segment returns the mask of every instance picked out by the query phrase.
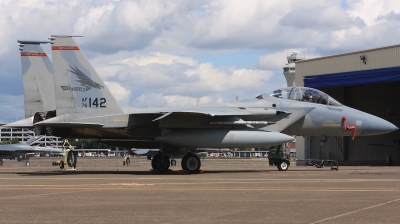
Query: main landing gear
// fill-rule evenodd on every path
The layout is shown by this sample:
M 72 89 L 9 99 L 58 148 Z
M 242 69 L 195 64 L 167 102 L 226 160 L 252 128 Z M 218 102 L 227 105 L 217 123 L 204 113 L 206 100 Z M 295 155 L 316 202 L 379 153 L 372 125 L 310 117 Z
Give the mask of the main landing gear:
M 188 172 L 189 173 L 198 173 L 200 169 L 201 165 L 201 163 L 200 159 L 196 154 L 188 152 L 182 159 L 181 163 L 182 169 Z M 158 153 L 158 154 L 154 156 L 151 162 L 152 167 L 154 170 L 158 170 L 160 172 L 167 172 L 172 162 L 173 163 L 177 164 L 175 160 L 170 160 L 169 156 L 163 153 Z
M 182 169 L 190 173 L 195 173 L 199 172 L 201 166 L 201 162 L 199 157 L 193 153 L 187 153 L 182 159 L 181 163 Z
M 170 167 L 170 163 L 169 156 L 168 156 L 163 153 L 158 153 L 158 154 L 154 156 L 151 162 L 152 168 L 161 172 L 165 172 L 168 171 L 169 167 Z

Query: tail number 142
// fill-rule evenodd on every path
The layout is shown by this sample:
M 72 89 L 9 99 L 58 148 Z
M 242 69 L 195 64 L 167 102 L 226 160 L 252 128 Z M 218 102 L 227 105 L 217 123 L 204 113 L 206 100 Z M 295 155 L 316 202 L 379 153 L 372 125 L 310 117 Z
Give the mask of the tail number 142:
M 82 98 L 82 107 L 88 108 L 86 107 L 92 108 L 96 108 L 100 107 L 101 108 L 105 108 L 106 106 L 106 99 L 104 98 L 99 98 L 101 99 L 95 98 L 86 97 Z

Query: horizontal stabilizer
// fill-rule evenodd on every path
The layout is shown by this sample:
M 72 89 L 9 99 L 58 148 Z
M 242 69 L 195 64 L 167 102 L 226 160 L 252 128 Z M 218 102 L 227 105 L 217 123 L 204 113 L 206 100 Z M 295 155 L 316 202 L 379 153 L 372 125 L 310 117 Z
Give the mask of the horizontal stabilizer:
M 32 117 L 24 118 L 26 119 L 19 120 L 15 122 L 10 123 L 3 126 L 1 127 L 14 128 L 33 128 L 33 115 Z

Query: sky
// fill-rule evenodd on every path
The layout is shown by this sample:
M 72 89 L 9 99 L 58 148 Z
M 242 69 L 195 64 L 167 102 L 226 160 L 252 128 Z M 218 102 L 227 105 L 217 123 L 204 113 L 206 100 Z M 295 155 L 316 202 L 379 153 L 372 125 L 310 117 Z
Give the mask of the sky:
M 171 1 L 159 0 L 117 1 L 95 0 L 0 0 L 0 79 L 0 123 L 7 123 L 24 118 L 21 63 L 17 40 L 46 40 L 51 35 L 80 35 L 84 37 L 75 40 L 116 98 L 123 107 L 173 107 L 230 101 L 253 98 L 263 93 L 267 93 L 286 85 L 282 67 L 288 62 L 286 58 L 294 49 L 304 54 L 307 59 L 393 45 L 400 44 L 400 1 L 384 0 L 283 0 L 279 1 L 251 0 L 246 1 L 236 0 L 177 0 Z M 51 58 L 50 45 L 43 45 L 45 50 Z

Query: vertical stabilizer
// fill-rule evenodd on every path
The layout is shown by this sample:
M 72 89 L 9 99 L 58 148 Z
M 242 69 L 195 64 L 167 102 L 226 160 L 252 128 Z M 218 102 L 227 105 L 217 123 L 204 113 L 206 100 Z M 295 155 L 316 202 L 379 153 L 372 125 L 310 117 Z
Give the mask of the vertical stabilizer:
M 40 44 L 49 43 L 49 41 L 28 41 L 18 40 L 19 48 L 21 52 L 21 61 L 23 81 L 24 98 L 25 116 L 26 118 L 31 117 L 37 112 L 44 112 L 56 110 L 55 101 L 53 67 L 50 60 L 44 51 Z
M 57 116 L 59 115 L 75 113 L 83 113 L 92 116 L 118 114 L 123 114 L 123 110 L 88 60 L 75 42 L 72 36 L 61 36 L 53 35 L 49 38 L 52 44 L 52 52 L 54 72 Z

